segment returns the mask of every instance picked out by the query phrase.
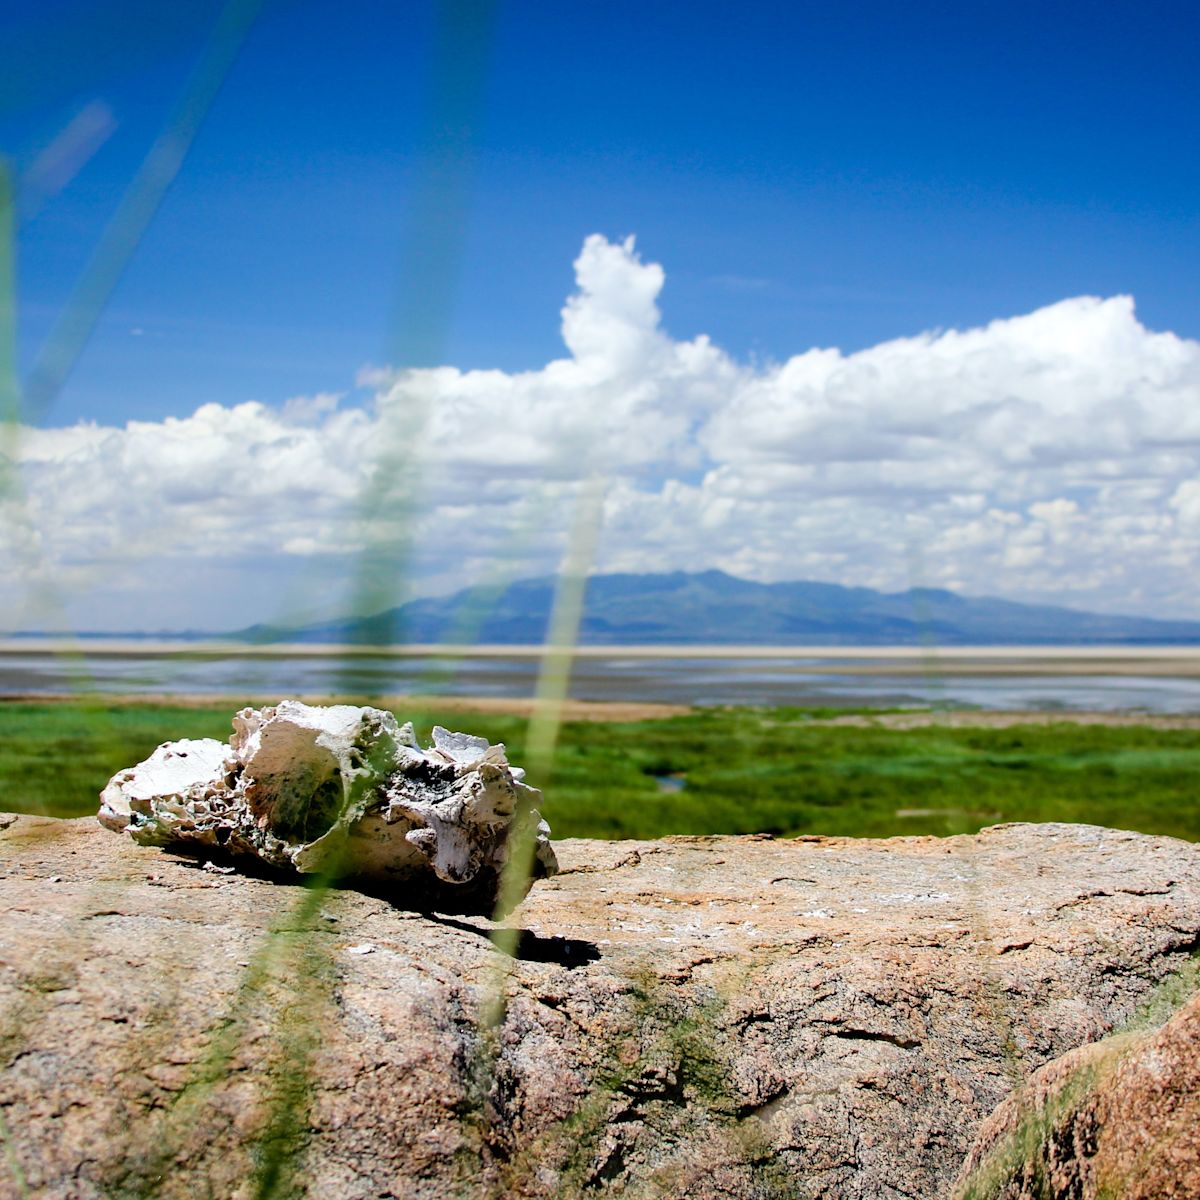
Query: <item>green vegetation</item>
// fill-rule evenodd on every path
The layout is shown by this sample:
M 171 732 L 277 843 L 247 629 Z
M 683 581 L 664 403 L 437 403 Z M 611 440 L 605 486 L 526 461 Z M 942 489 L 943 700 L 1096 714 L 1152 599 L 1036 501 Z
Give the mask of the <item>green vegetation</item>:
M 931 726 L 898 730 L 870 720 L 856 725 L 824 725 L 828 711 L 744 708 L 697 711 L 684 716 L 640 722 L 569 722 L 563 726 L 552 780 L 534 780 L 547 789 L 544 811 L 558 837 L 653 837 L 673 833 L 815 833 L 865 836 L 962 833 L 1002 821 L 1086 822 L 1200 840 L 1200 730 L 1059 723 L 1004 728 Z M 182 737 L 228 736 L 230 706 L 196 707 L 135 704 L 0 703 L 0 809 L 73 817 L 96 811 L 98 791 L 113 772 L 142 759 L 161 741 Z M 415 722 L 423 738 L 435 721 L 507 742 L 513 762 L 524 763 L 527 722 L 516 716 L 430 712 Z

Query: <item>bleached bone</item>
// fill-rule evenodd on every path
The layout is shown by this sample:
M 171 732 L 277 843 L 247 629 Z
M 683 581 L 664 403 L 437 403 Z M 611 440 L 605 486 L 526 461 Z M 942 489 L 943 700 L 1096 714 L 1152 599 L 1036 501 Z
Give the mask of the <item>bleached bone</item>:
M 235 715 L 229 745 L 208 739 L 164 743 L 144 762 L 115 774 L 101 794 L 100 823 L 143 844 L 191 846 L 257 858 L 272 866 L 325 875 L 399 884 L 429 882 L 431 873 L 446 884 L 471 885 L 484 901 L 495 898 L 499 877 L 516 836 L 532 837 L 534 878 L 557 871 L 547 825 L 536 811 L 542 793 L 523 782 L 524 772 L 507 763 L 504 746 L 435 726 L 432 748 L 421 748 L 409 722 L 401 726 L 389 711 L 345 705 L 323 707 L 285 701 L 259 711 L 248 707 Z

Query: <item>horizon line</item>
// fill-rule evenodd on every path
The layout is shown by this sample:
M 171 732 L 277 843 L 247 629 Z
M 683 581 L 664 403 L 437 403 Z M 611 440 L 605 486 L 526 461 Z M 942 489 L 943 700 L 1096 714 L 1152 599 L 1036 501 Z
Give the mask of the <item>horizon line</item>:
M 633 644 L 607 643 L 392 643 L 283 642 L 257 643 L 214 638 L 142 638 L 117 635 L 76 636 L 27 634 L 16 637 L 0 637 L 0 655 L 23 656 L 82 653 L 95 657 L 160 656 L 166 657 L 307 658 L 349 657 L 534 659 L 565 654 L 585 659 L 610 658 L 681 659 L 685 658 L 863 660 L 991 659 L 996 660 L 1164 660 L 1185 658 L 1200 661 L 1200 641 L 1138 643 L 1133 641 L 1054 643 L 846 643 L 842 644 L 666 643 Z

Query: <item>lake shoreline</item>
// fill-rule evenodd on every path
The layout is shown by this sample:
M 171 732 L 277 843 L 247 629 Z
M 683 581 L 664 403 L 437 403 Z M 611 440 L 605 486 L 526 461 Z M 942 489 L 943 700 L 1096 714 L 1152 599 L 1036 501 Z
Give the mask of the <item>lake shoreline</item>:
M 65 644 L 55 653 L 42 642 L 8 654 L 0 642 L 0 697 L 63 695 L 220 696 L 271 703 L 283 696 L 378 698 L 420 696 L 453 697 L 456 704 L 482 699 L 527 713 L 549 675 L 565 673 L 567 695 L 581 713 L 596 703 L 652 707 L 625 711 L 659 712 L 731 706 L 853 709 L 932 709 L 1148 712 L 1200 715 L 1200 647 L 951 647 L 934 651 L 917 647 L 583 647 L 564 660 L 563 651 L 545 647 L 391 647 L 385 654 L 354 647 L 289 646 L 253 647 L 199 643 L 161 645 Z
M 989 675 L 998 676 L 1143 676 L 1169 678 L 1200 678 L 1200 645 L 944 646 L 883 645 L 809 646 L 693 645 L 647 646 L 584 645 L 567 647 L 540 645 L 405 645 L 379 646 L 312 643 L 277 643 L 258 645 L 227 642 L 0 638 L 0 656 L 19 658 L 246 660 L 306 659 L 313 660 L 415 660 L 457 662 L 471 660 L 523 662 L 566 657 L 581 661 L 714 661 L 775 663 L 792 672 L 811 665 L 813 674 L 904 676 L 923 673 L 935 676 Z

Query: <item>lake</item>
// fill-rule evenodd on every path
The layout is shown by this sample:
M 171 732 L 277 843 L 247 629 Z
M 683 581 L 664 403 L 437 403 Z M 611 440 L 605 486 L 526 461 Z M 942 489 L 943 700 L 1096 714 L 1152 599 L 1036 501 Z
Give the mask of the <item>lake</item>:
M 942 648 L 935 652 L 912 647 L 830 648 L 585 648 L 573 666 L 568 694 L 577 699 L 700 704 L 875 706 L 938 705 L 1002 710 L 1127 711 L 1200 714 L 1200 654 L 1193 648 Z M 326 647 L 248 647 L 119 643 L 40 644 L 7 642 L 0 646 L 0 696 L 31 696 L 79 692 L 235 696 L 260 699 L 289 696 L 342 694 L 372 697 L 423 694 L 489 697 L 527 697 L 534 693 L 541 660 L 534 648 L 477 647 L 446 654 L 431 648 L 397 648 L 383 654 L 359 647 L 350 652 Z

